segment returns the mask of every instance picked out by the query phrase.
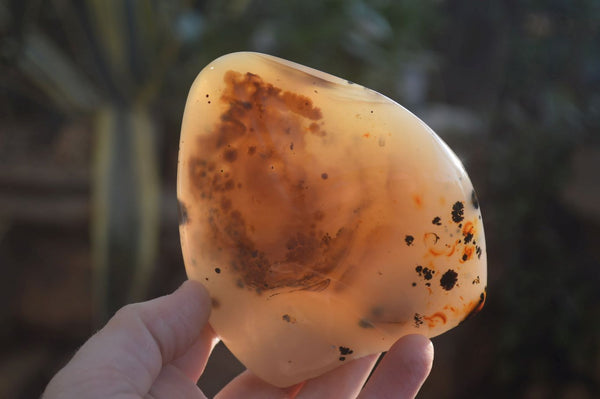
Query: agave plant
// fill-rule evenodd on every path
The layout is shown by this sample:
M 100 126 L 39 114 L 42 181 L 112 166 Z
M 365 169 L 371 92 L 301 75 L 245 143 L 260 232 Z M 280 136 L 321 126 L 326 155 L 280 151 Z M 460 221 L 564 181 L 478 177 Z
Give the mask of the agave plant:
M 93 274 L 92 285 L 96 322 L 101 323 L 122 304 L 143 298 L 152 277 L 157 254 L 159 227 L 159 164 L 157 150 L 158 125 L 151 112 L 167 70 L 174 63 L 180 43 L 173 23 L 186 6 L 183 2 L 162 3 L 141 1 L 91 0 L 75 2 L 57 0 L 50 2 L 25 1 L 20 4 L 0 5 L 0 24 L 21 21 L 19 50 L 15 53 L 14 64 L 22 75 L 41 90 L 53 106 L 68 117 L 76 115 L 90 119 L 93 129 L 91 203 L 91 233 Z

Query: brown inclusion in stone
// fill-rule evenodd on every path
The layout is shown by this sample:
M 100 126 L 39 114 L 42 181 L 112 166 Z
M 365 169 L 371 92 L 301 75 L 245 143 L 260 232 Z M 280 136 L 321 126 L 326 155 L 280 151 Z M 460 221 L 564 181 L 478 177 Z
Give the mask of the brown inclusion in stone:
M 258 53 L 234 53 L 213 61 L 198 76 L 189 93 L 182 126 L 178 173 L 178 198 L 182 208 L 181 241 L 188 277 L 203 282 L 218 303 L 212 310 L 210 323 L 232 352 L 258 376 L 277 386 L 289 386 L 339 366 L 340 347 L 353 349 L 343 356 L 347 360 L 387 350 L 398 337 L 414 332 L 433 337 L 459 324 L 480 300 L 481 288 L 471 283 L 476 277 L 486 286 L 485 241 L 479 206 L 471 206 L 474 190 L 459 160 L 438 136 L 411 113 L 384 96 L 363 87 L 300 65 Z M 453 269 L 452 290 L 444 274 Z M 425 278 L 435 284 L 412 284 Z M 293 324 L 281 316 L 294 314 Z M 414 274 L 418 264 L 424 277 Z M 415 314 L 427 322 L 415 323 Z

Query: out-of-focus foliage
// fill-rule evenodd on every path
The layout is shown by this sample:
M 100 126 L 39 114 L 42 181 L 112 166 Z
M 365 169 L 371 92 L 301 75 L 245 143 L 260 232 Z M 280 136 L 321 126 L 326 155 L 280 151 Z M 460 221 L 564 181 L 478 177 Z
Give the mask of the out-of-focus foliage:
M 91 235 L 97 273 L 95 280 L 107 313 L 135 297 L 154 295 L 163 290 L 144 292 L 158 269 L 153 269 L 162 247 L 157 235 L 166 211 L 157 204 L 161 189 L 169 192 L 162 199 L 174 201 L 174 175 L 179 123 L 189 85 L 203 66 L 224 53 L 242 50 L 262 51 L 320 69 L 378 90 L 406 106 L 430 124 L 458 152 L 478 189 L 486 227 L 489 262 L 488 304 L 477 318 L 435 340 L 439 356 L 431 378 L 425 385 L 422 397 L 600 397 L 600 258 L 595 248 L 600 235 L 600 182 L 592 168 L 600 165 L 600 2 L 594 0 L 457 1 L 381 0 L 278 1 L 274 0 L 138 1 L 6 0 L 0 6 L 1 107 L 0 114 L 12 120 L 26 119 L 29 112 L 45 115 L 57 125 L 84 119 L 94 131 L 92 189 L 94 202 Z M 182 268 L 180 259 L 171 262 Z
M 169 6 L 145 2 L 91 0 L 78 2 L 56 0 L 52 2 L 12 2 L 10 10 L 2 8 L 0 12 L 7 16 L 3 23 L 17 32 L 13 39 L 19 42 L 17 53 L 7 55 L 18 70 L 43 93 L 49 106 L 63 112 L 66 117 L 81 115 L 92 120 L 94 134 L 91 235 L 94 270 L 93 286 L 96 317 L 100 323 L 125 303 L 145 297 L 156 259 L 159 227 L 158 220 L 159 182 L 155 122 L 149 109 L 163 84 L 165 72 L 175 60 L 179 44 L 173 30 L 173 10 L 184 11 L 182 3 L 173 3 Z
M 488 13 L 483 5 L 474 8 L 458 7 L 453 10 L 456 20 L 468 24 L 470 19 L 479 19 L 482 13 L 488 17 L 487 26 L 501 43 L 503 76 L 497 89 L 486 93 L 494 97 L 489 137 L 486 141 L 486 161 L 478 166 L 485 170 L 485 193 L 490 224 L 490 271 L 496 278 L 492 281 L 490 311 L 486 318 L 493 322 L 492 316 L 501 316 L 502 323 L 493 338 L 496 346 L 495 369 L 490 371 L 490 383 L 509 396 L 517 394 L 522 386 L 541 390 L 544 397 L 576 385 L 593 396 L 600 393 L 600 366 L 597 360 L 600 356 L 600 289 L 599 257 L 595 254 L 592 231 L 598 230 L 598 219 L 566 204 L 564 198 L 569 180 L 574 178 L 571 168 L 571 159 L 582 147 L 599 145 L 600 117 L 600 6 L 595 1 L 520 1 Z

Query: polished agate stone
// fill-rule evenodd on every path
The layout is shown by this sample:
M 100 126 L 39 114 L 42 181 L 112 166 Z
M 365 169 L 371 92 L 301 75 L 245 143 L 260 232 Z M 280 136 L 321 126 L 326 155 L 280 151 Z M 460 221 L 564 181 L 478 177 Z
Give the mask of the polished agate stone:
M 204 283 L 213 299 L 210 323 L 232 353 L 250 370 L 269 383 L 283 388 L 316 376 L 359 357 L 385 351 L 399 338 L 412 332 L 431 337 L 451 329 L 483 307 L 487 277 L 485 241 L 479 205 L 471 183 L 459 159 L 431 129 L 403 107 L 375 91 L 319 71 L 267 55 L 243 52 L 220 57 L 202 70 L 191 87 L 183 118 L 178 169 L 181 244 L 188 277 Z

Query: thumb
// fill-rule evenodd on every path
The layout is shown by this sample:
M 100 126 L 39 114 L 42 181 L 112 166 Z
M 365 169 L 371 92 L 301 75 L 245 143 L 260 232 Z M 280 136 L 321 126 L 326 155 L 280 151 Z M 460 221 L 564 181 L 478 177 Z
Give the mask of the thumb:
M 73 358 L 53 379 L 47 387 L 44 398 L 67 397 L 105 397 L 117 394 L 146 394 L 164 365 L 183 354 L 196 340 L 207 323 L 210 312 L 210 299 L 204 287 L 199 282 L 187 281 L 173 293 L 150 301 L 128 305 L 119 310 L 106 325 L 83 345 Z

